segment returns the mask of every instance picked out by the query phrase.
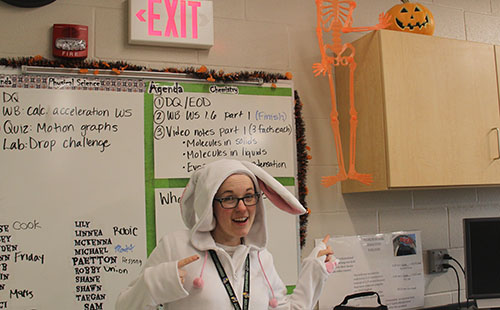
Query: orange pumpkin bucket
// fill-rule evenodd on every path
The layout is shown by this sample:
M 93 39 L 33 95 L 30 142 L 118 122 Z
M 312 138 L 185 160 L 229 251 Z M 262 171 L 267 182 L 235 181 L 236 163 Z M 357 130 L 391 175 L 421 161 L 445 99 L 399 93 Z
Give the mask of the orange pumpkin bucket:
M 421 34 L 432 35 L 434 32 L 435 26 L 433 14 L 426 7 L 419 3 L 410 3 L 409 0 L 401 0 L 402 4 L 395 5 L 386 12 L 391 15 L 391 23 L 387 29 Z

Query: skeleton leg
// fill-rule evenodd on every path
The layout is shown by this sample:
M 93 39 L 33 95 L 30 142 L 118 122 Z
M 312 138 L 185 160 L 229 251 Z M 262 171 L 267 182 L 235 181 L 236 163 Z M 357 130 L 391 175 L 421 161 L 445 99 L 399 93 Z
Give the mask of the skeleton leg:
M 354 101 L 354 72 L 356 68 L 356 64 L 353 56 L 347 58 L 349 65 L 350 78 L 349 79 L 349 96 L 350 108 L 349 112 L 350 116 L 350 156 L 349 163 L 348 178 L 351 179 L 356 180 L 364 184 L 369 185 L 373 182 L 373 178 L 371 174 L 362 174 L 357 172 L 355 168 L 356 139 L 356 135 L 358 122 L 357 115 L 358 113 L 355 108 Z
M 337 175 L 333 176 L 323 176 L 322 179 L 321 184 L 326 187 L 332 186 L 339 181 L 347 179 L 347 174 L 346 174 L 343 156 L 339 126 L 338 113 L 336 105 L 335 89 L 333 88 L 335 87 L 332 75 L 331 70 L 329 70 L 328 75 L 329 81 L 332 110 L 330 115 L 330 119 L 331 125 L 333 131 L 336 149 L 338 166 L 339 166 L 339 171 Z

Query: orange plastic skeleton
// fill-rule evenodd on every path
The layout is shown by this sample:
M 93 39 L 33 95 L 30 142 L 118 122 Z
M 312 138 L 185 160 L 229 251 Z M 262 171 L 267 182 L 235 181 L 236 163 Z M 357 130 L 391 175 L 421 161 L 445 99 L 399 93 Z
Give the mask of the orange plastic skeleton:
M 371 31 L 386 28 L 390 22 L 390 15 L 383 13 L 379 15 L 379 24 L 371 27 L 352 27 L 353 18 L 352 13 L 356 5 L 355 1 L 327 0 L 315 0 L 317 9 L 317 35 L 322 58 L 320 63 L 314 63 L 313 70 L 315 76 L 328 74 L 332 109 L 330 116 L 331 124 L 334 135 L 339 171 L 337 175 L 333 176 L 326 176 L 322 177 L 322 185 L 326 187 L 332 186 L 339 181 L 348 179 L 352 179 L 368 185 L 373 182 L 373 178 L 371 174 L 366 174 L 358 173 L 355 168 L 356 132 L 358 122 L 357 117 L 357 112 L 354 105 L 354 87 L 353 83 L 356 64 L 354 59 L 355 53 L 355 49 L 350 43 L 342 44 L 341 33 Z M 336 102 L 334 81 L 332 75 L 332 66 L 348 66 L 350 74 L 349 82 L 350 126 L 350 150 L 349 169 L 347 174 L 345 168 L 341 142 L 337 107 Z M 323 32 L 331 33 L 332 44 L 325 44 L 323 40 Z M 327 51 L 332 53 L 332 56 L 328 56 Z

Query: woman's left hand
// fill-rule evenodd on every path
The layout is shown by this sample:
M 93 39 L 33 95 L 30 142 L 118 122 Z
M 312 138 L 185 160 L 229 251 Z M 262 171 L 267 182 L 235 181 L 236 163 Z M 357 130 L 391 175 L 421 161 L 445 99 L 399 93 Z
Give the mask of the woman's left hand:
M 329 262 L 331 260 L 331 256 L 334 253 L 331 247 L 332 246 L 327 245 L 328 241 L 329 241 L 330 235 L 326 235 L 322 241 L 327 247 L 326 249 L 322 250 L 319 251 L 317 257 L 325 256 L 326 254 L 325 262 Z

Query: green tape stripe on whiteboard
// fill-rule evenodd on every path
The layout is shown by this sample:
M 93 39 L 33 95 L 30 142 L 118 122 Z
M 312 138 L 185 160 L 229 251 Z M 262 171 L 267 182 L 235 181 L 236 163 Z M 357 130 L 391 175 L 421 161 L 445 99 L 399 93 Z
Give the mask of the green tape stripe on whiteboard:
M 154 176 L 154 151 L 153 144 L 154 146 L 153 127 L 153 114 L 154 116 L 153 104 L 147 104 L 148 102 L 152 102 L 152 95 L 145 93 L 144 96 L 144 141 L 145 183 L 146 231 L 147 253 L 148 256 L 156 246 L 156 236 L 155 213 L 155 205 Z
M 168 179 L 155 179 L 154 182 L 154 188 L 184 188 L 187 184 L 189 180 L 189 178 L 172 178 Z M 295 184 L 295 179 L 292 177 L 276 177 L 275 179 L 280 182 L 283 186 L 294 186 Z
M 145 183 L 146 227 L 147 256 L 149 256 L 152 251 L 156 246 L 155 188 L 182 188 L 186 186 L 189 180 L 188 178 L 154 179 L 154 134 L 153 129 L 154 119 L 153 94 L 144 93 L 144 141 Z M 292 88 L 286 87 L 278 87 L 274 88 L 270 87 L 239 85 L 235 85 L 238 89 L 240 95 L 282 96 L 292 97 Z M 210 88 L 215 84 L 199 83 L 178 83 L 186 93 L 210 93 Z M 292 177 L 275 177 L 283 186 L 295 186 L 295 179 Z M 168 86 L 174 85 L 174 82 L 161 82 L 157 84 Z M 217 86 L 222 87 L 227 85 L 222 84 Z M 149 89 L 149 81 L 146 88 Z
M 292 88 L 286 87 L 278 87 L 274 88 L 270 87 L 255 86 L 241 85 L 233 85 L 238 88 L 238 95 L 253 95 L 276 96 L 285 96 L 292 97 Z M 210 87 L 214 86 L 223 87 L 228 86 L 223 84 L 209 84 L 203 83 L 199 84 L 185 83 L 178 83 L 178 85 L 182 86 L 184 91 L 190 93 L 210 93 Z M 159 84 L 167 86 L 171 86 L 175 83 L 167 82 L 160 82 Z

